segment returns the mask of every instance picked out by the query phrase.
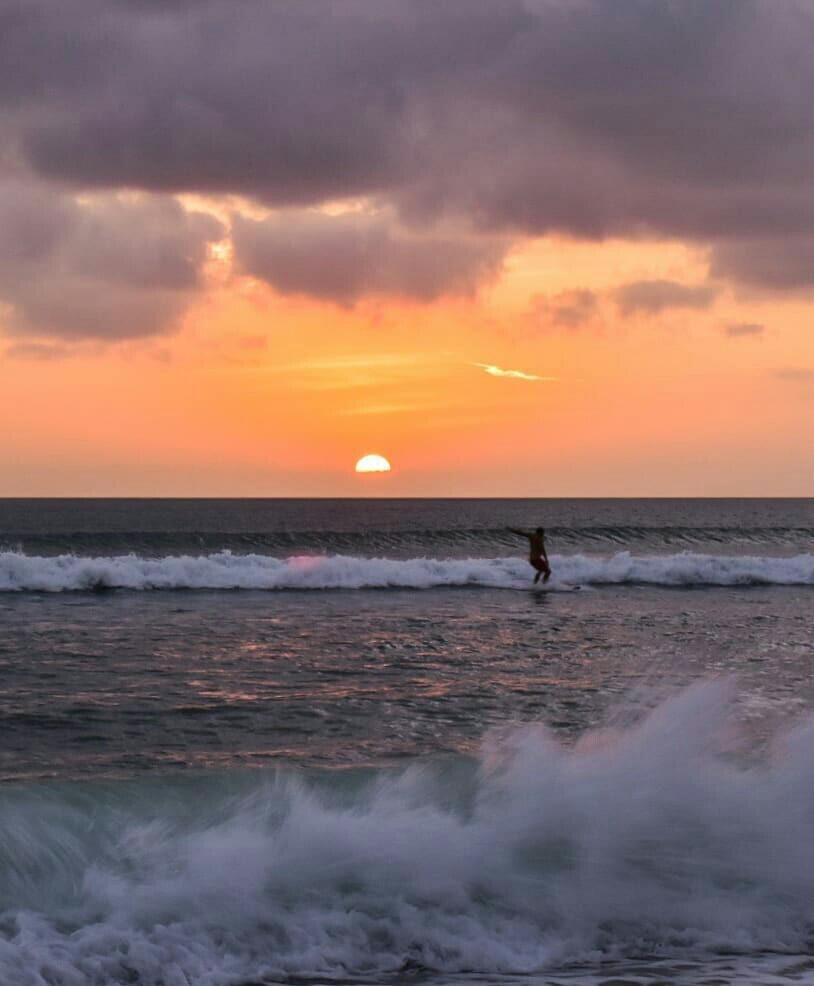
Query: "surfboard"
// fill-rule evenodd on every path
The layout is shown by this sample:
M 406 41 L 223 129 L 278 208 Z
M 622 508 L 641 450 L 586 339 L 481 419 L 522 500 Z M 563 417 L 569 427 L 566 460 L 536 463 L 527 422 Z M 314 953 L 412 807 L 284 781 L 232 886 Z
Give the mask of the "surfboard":
M 578 584 L 563 583 L 545 584 L 543 583 L 533 584 L 530 587 L 533 592 L 551 592 L 553 593 L 578 591 L 583 587 Z

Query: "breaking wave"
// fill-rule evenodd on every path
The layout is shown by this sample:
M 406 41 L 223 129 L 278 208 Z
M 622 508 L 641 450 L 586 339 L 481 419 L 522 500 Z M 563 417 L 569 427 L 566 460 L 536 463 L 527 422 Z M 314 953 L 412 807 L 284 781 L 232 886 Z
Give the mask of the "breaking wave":
M 525 560 L 517 557 L 453 559 L 417 558 L 402 560 L 341 555 L 276 557 L 220 551 L 213 554 L 146 557 L 135 554 L 96 557 L 72 555 L 36 556 L 17 551 L 0 552 L 0 591 L 60 592 L 111 589 L 149 590 L 206 589 L 309 590 L 383 588 L 425 589 L 437 587 L 476 586 L 496 588 L 527 588 L 531 571 Z M 621 552 L 609 556 L 573 555 L 551 556 L 554 575 L 547 589 L 566 590 L 576 585 L 637 584 L 670 587 L 776 585 L 814 585 L 814 554 L 785 557 L 712 555 L 688 552 L 666 555 L 637 555 Z
M 128 982 L 146 986 L 217 986 L 313 978 L 374 981 L 400 973 L 507 975 L 530 973 L 575 962 L 626 957 L 809 951 L 814 920 L 814 721 L 804 722 L 784 737 L 761 763 L 736 763 L 731 755 L 728 684 L 707 681 L 667 701 L 636 726 L 585 734 L 575 747 L 565 746 L 539 726 L 488 736 L 478 757 L 391 769 L 203 776 L 86 785 L 6 785 L 0 812 L 0 981 L 18 986 L 85 986 Z

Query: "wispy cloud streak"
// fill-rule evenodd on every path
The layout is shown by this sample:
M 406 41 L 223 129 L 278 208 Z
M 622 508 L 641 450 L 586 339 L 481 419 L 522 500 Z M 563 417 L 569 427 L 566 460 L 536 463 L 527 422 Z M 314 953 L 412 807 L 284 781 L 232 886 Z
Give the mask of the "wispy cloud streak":
M 494 365 L 475 362 L 471 365 L 481 368 L 489 375 L 502 378 L 507 378 L 533 382 L 548 382 L 556 380 L 556 377 L 544 376 L 526 373 L 518 370 L 504 369 Z
M 765 325 L 756 323 L 734 323 L 726 326 L 724 331 L 727 336 L 735 338 L 739 337 L 756 336 L 761 335 L 765 333 Z

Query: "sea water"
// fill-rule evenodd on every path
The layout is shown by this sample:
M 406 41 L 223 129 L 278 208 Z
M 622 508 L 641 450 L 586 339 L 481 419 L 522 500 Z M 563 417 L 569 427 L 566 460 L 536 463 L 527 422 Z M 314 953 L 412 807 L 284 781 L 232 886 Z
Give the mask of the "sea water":
M 261 983 L 596 984 L 814 983 L 814 501 L 5 501 L 0 502 L 0 983 L 10 986 L 242 986 Z M 544 590 L 532 588 L 525 544 L 506 528 L 545 525 L 554 576 Z

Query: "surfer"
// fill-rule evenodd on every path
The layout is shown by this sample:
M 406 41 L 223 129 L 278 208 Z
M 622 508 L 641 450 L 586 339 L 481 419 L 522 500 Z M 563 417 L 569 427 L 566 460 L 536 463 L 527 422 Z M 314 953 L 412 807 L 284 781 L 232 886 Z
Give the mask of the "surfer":
M 547 555 L 545 544 L 545 533 L 544 528 L 538 527 L 531 533 L 519 529 L 509 528 L 510 532 L 528 539 L 530 548 L 529 561 L 532 567 L 537 571 L 533 581 L 535 585 L 539 582 L 541 575 L 545 575 L 543 581 L 547 582 L 551 575 L 551 570 Z

